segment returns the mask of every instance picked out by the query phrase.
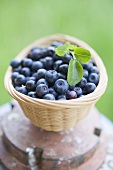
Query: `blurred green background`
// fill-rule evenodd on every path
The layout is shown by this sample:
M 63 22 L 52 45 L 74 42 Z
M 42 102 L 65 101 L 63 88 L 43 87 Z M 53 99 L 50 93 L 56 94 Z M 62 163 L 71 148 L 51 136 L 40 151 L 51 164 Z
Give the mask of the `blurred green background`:
M 0 83 L 0 105 L 11 100 L 10 96 L 7 93 L 4 87 L 3 80 L 4 82 L 4 75 L 7 68 L 11 59 L 12 59 L 25 47 L 32 42 L 40 37 L 46 36 L 51 34 L 58 33 L 68 34 L 76 37 L 86 42 L 95 49 L 102 59 L 107 69 L 108 74 L 109 78 L 109 83 L 106 92 L 97 104 L 99 110 L 113 121 L 113 112 L 112 114 L 113 106 L 113 100 L 112 102 L 113 94 L 113 0 L 67 0 L 14 0 L 0 0 Z

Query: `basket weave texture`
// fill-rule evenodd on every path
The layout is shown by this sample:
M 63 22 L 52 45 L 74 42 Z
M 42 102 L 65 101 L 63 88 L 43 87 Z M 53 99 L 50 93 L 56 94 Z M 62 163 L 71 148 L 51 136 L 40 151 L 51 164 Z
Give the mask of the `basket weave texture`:
M 108 79 L 105 67 L 101 59 L 95 51 L 88 45 L 84 42 L 74 37 L 73 37 L 66 35 L 57 34 L 55 35 L 50 35 L 52 36 L 42 38 L 36 41 L 32 44 L 23 50 L 16 58 L 19 60 L 23 59 L 28 53 L 31 48 L 35 46 L 42 46 L 49 45 L 51 42 L 56 41 L 66 42 L 67 41 L 78 46 L 88 49 L 91 53 L 93 59 L 99 70 L 99 74 L 100 78 L 99 83 L 97 87 L 94 92 L 87 95 L 83 97 L 76 99 L 69 100 L 63 101 L 53 101 L 41 99 L 35 99 L 20 93 L 14 89 L 14 88 L 11 81 L 12 68 L 9 66 L 6 73 L 4 84 L 5 82 L 5 87 L 8 92 L 13 98 L 17 100 L 21 107 L 25 115 L 30 119 L 33 124 L 45 130 L 50 131 L 59 132 L 57 131 L 65 130 L 69 129 L 74 126 L 81 120 L 88 115 L 89 112 L 94 104 L 96 103 L 106 90 L 107 84 Z

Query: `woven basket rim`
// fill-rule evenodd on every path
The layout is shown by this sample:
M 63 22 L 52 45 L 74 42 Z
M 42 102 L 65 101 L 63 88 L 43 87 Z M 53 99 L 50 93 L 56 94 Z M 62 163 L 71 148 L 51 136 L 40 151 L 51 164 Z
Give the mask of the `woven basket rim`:
M 39 99 L 32 98 L 26 95 L 22 94 L 15 90 L 11 82 L 11 74 L 12 70 L 10 66 L 8 68 L 5 75 L 4 84 L 6 89 L 12 97 L 13 97 L 17 100 L 23 99 L 23 101 L 32 103 L 37 104 L 37 103 L 46 107 L 46 106 L 50 107 L 51 105 L 57 107 L 73 107 L 88 103 L 94 102 L 98 100 L 102 95 L 105 91 L 107 86 L 108 79 L 105 66 L 104 66 L 103 62 L 97 53 L 86 43 L 74 37 L 73 37 L 66 35 L 60 34 L 57 34 L 53 35 L 39 39 L 30 45 L 25 48 L 18 54 L 16 58 L 22 60 L 20 59 L 24 58 L 29 51 L 33 46 L 41 46 L 45 44 L 44 42 L 46 42 L 59 41 L 57 40 L 64 42 L 64 41 L 68 41 L 72 43 L 74 43 L 81 47 L 88 49 L 91 53 L 94 60 L 99 70 L 100 78 L 99 83 L 94 92 L 91 93 L 83 97 L 75 99 L 70 100 L 58 101 L 51 100 Z M 46 45 L 48 45 L 47 42 Z

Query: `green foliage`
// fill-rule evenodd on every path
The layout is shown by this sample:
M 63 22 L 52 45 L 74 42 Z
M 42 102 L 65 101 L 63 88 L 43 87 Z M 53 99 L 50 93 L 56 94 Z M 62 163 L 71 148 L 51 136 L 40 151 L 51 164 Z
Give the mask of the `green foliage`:
M 68 42 L 67 42 L 63 45 L 61 45 L 56 48 L 56 54 L 59 56 L 63 56 L 67 54 L 68 53 L 70 53 L 71 54 L 73 58 L 70 60 L 68 68 L 68 73 L 67 80 L 69 85 L 73 86 L 80 82 L 81 78 L 82 80 L 83 74 L 83 68 L 81 64 L 82 63 L 86 63 L 91 59 L 91 55 L 89 51 L 83 48 L 72 45 Z

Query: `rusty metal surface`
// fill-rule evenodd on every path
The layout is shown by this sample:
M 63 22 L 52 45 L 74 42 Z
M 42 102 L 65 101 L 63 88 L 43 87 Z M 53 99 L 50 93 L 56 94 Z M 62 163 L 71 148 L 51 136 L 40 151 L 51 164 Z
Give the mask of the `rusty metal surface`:
M 28 163 L 28 157 L 26 152 L 26 148 L 34 146 L 38 147 L 43 149 L 42 162 L 42 166 L 41 170 L 76 170 L 74 169 L 81 170 L 95 170 L 100 167 L 104 159 L 106 154 L 105 149 L 106 143 L 102 142 L 107 138 L 101 134 L 101 138 L 93 134 L 95 127 L 101 129 L 100 122 L 100 117 L 97 110 L 93 109 L 89 116 L 80 123 L 73 128 L 68 131 L 64 131 L 56 133 L 50 132 L 45 131 L 36 127 L 30 123 L 28 119 L 25 118 L 18 107 L 14 107 L 14 109 L 7 117 L 4 121 L 2 121 L 3 125 L 4 137 L 0 138 L 0 152 L 0 157 L 4 163 L 10 170 L 29 170 L 31 169 Z M 100 157 L 102 159 L 96 159 Z M 96 160 L 96 165 L 95 163 Z

